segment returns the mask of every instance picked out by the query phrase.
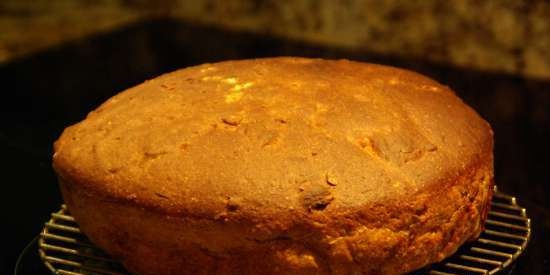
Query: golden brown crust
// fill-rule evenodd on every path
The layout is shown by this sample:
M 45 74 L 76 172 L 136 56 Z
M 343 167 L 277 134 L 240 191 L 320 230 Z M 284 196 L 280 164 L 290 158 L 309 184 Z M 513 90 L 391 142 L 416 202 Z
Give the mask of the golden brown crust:
M 59 176 L 64 198 L 83 230 L 91 239 L 122 260 L 129 269 L 145 274 L 260 274 L 325 274 L 400 274 L 441 259 L 451 253 L 466 240 L 479 234 L 492 183 L 492 133 L 488 124 L 444 86 L 415 73 L 390 67 L 354 62 L 296 58 L 273 58 L 207 64 L 170 73 L 130 89 L 110 99 L 80 123 L 66 129 L 55 145 L 54 166 Z M 173 255 L 189 255 L 184 261 Z M 157 257 L 154 262 L 143 259 Z

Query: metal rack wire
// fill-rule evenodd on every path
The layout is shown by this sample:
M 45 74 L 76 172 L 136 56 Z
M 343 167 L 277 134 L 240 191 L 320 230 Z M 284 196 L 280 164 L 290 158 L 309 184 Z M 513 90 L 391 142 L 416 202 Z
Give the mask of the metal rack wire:
M 496 274 L 508 268 L 519 255 L 524 251 L 531 235 L 531 225 L 525 209 L 518 205 L 516 198 L 496 191 L 491 204 L 491 211 L 485 225 L 485 230 L 477 240 L 466 244 L 456 253 L 442 262 L 420 271 L 415 272 L 412 274 L 445 275 Z M 39 255 L 46 266 L 53 274 L 64 275 L 129 275 L 121 265 L 91 243 L 81 232 L 77 224 L 64 205 L 57 213 L 52 213 L 51 218 L 45 225 L 40 235 L 39 242 Z

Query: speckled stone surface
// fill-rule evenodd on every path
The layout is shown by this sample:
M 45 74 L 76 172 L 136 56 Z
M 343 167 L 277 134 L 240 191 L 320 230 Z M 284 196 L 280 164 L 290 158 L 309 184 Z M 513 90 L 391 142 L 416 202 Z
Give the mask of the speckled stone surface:
M 271 33 L 296 39 L 384 54 L 427 59 L 432 61 L 485 70 L 505 72 L 536 77 L 550 77 L 550 3 L 543 1 L 478 1 L 468 0 L 438 1 L 434 0 L 420 1 L 403 1 L 395 0 L 387 1 L 365 0 L 337 1 L 261 1 L 245 0 L 229 2 L 210 0 L 202 0 L 189 4 L 182 4 L 182 8 L 173 13 L 177 16 L 231 28 Z
M 9 0 L 0 2 L 0 63 L 54 46 L 72 40 L 84 37 L 95 33 L 108 31 L 124 23 L 134 22 L 138 17 L 133 12 L 102 3 L 95 5 L 86 1 L 26 1 Z
M 265 33 L 297 40 L 385 55 L 422 59 L 440 63 L 489 71 L 502 72 L 537 78 L 550 78 L 550 3 L 542 0 L 523 0 L 485 1 L 463 0 L 439 1 L 434 0 L 416 1 L 391 0 L 387 1 L 365 0 L 334 1 L 328 0 L 279 1 L 269 0 L 236 0 L 232 1 L 204 0 L 187 1 L 183 0 L 141 1 L 137 0 L 121 1 L 45 1 L 25 1 L 7 0 L 0 3 L 0 62 L 51 46 L 153 17 L 172 18 L 202 23 L 232 30 Z

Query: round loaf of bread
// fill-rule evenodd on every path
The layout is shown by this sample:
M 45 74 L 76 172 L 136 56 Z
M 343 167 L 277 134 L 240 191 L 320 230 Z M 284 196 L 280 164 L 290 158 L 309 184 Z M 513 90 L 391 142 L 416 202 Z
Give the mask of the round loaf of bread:
M 405 273 L 441 260 L 455 252 L 460 245 L 480 234 L 490 200 L 493 180 L 493 136 L 490 126 L 447 87 L 421 75 L 401 69 L 357 62 L 286 57 L 223 62 L 192 67 L 166 74 L 129 89 L 109 99 L 81 122 L 66 129 L 56 143 L 53 164 L 58 176 L 64 200 L 84 233 L 96 244 L 122 263 L 130 272 L 149 275 L 198 274 L 388 275 Z

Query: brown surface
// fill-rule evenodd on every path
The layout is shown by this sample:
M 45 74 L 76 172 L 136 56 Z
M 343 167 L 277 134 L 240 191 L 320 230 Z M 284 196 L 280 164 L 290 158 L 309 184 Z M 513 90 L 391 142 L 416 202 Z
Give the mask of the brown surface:
M 2 0 L 0 4 L 0 62 L 11 61 L 48 48 L 68 43 L 80 42 L 82 38 L 91 37 L 155 19 L 193 22 L 228 30 L 264 34 L 321 45 L 346 48 L 366 53 L 424 60 L 466 68 L 506 73 L 550 80 L 550 20 L 550 2 L 545 0 L 509 1 L 490 0 L 486 1 L 400 1 L 356 0 L 338 1 L 326 0 L 280 1 L 235 0 L 231 1 L 207 0 L 160 0 L 154 1 L 132 0 L 58 0 L 54 1 L 42 0 L 27 1 L 15 0 Z M 132 46 L 149 52 L 151 43 L 149 36 L 144 33 L 143 40 Z M 176 37 L 183 37 L 183 33 L 170 33 Z M 205 39 L 200 35 L 189 40 Z
M 174 72 L 144 83 L 115 96 L 89 115 L 85 121 L 66 129 L 56 144 L 54 162 L 66 202 L 84 231 L 92 240 L 123 261 L 129 270 L 150 274 L 351 274 L 397 274 L 412 270 L 447 256 L 466 240 L 477 236 L 492 182 L 492 133 L 488 124 L 444 86 L 417 74 L 393 68 L 346 61 L 329 61 L 293 58 L 278 58 L 208 64 Z

